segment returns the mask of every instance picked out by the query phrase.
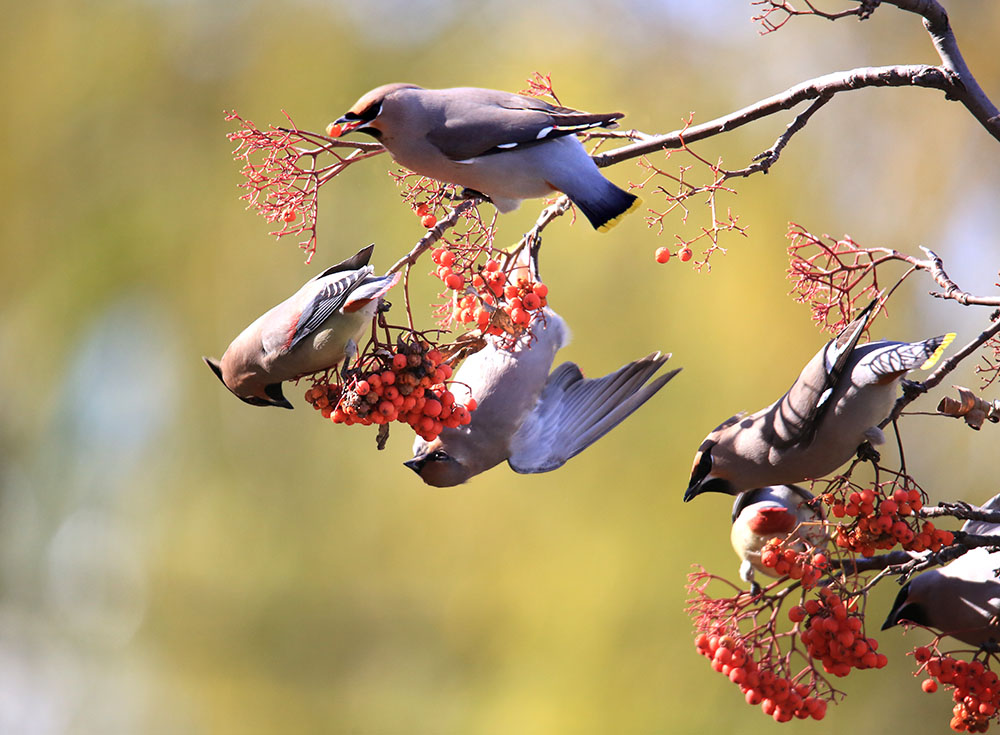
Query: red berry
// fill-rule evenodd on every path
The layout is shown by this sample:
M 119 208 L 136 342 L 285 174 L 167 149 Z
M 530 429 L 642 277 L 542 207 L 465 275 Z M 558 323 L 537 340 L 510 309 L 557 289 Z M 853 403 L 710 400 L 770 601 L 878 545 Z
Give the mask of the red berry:
M 928 678 L 923 681 L 921 685 L 922 690 L 926 693 L 933 693 L 937 691 L 938 687 L 937 681 L 933 679 Z
M 686 262 L 690 260 L 693 254 L 690 248 L 686 247 L 682 247 L 678 252 L 678 256 L 682 262 Z
M 452 273 L 445 278 L 445 285 L 449 288 L 455 290 L 460 290 L 464 284 L 464 279 L 459 275 Z
M 427 214 L 421 218 L 421 223 L 424 227 L 429 229 L 434 227 L 437 223 L 437 220 L 434 214 Z
M 327 137 L 333 138 L 337 138 L 341 136 L 343 132 L 342 126 L 335 123 L 330 123 L 326 128 L 326 133 Z
M 426 203 L 422 203 L 417 204 L 415 208 L 415 212 L 417 216 L 422 217 L 426 216 L 430 212 L 429 207 Z
M 289 208 L 284 211 L 281 216 L 282 220 L 287 223 L 294 222 L 297 218 L 297 211 L 293 208 Z
M 671 254 L 668 248 L 664 246 L 659 248 L 655 251 L 655 258 L 656 262 L 663 264 L 669 261 Z

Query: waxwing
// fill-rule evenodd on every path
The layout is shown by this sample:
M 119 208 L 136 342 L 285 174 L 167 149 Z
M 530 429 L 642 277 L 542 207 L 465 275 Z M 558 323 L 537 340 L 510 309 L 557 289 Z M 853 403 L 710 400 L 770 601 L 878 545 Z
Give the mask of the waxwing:
M 304 284 L 299 291 L 258 318 L 232 342 L 220 360 L 202 357 L 216 375 L 231 392 L 246 403 L 257 406 L 294 407 L 283 395 L 281 383 L 310 373 L 333 368 L 356 353 L 358 339 L 370 325 L 384 294 L 397 282 L 399 275 L 375 276 L 373 267 L 368 265 L 374 246 L 370 245 L 348 259 L 327 269 Z
M 767 542 L 774 538 L 785 540 L 784 547 L 804 552 L 809 546 L 818 548 L 825 545 L 827 538 L 823 525 L 824 518 L 821 507 L 810 492 L 797 485 L 778 485 L 751 490 L 739 494 L 734 503 L 732 513 L 731 541 L 734 549 L 741 559 L 740 578 L 756 587 L 753 574 L 757 571 L 771 577 L 780 576 L 772 569 L 761 564 L 761 551 Z
M 914 343 L 878 341 L 858 346 L 858 341 L 874 311 L 874 302 L 812 358 L 786 393 L 771 405 L 751 415 L 737 414 L 712 431 L 701 445 L 695 457 L 690 482 L 684 496 L 685 502 L 705 492 L 736 494 L 744 490 L 776 484 L 791 484 L 824 476 L 849 460 L 865 440 L 877 445 L 885 440 L 878 424 L 888 417 L 897 396 L 897 384 L 912 368 L 929 369 L 956 335 L 950 334 Z
M 1000 552 L 991 552 L 984 548 L 973 548 L 944 567 L 927 571 L 910 580 L 901 588 L 883 625 L 882 630 L 907 622 L 928 626 L 973 646 L 980 646 L 991 641 L 1000 643 L 1000 581 L 997 577 L 997 571 L 1000 567 Z M 1000 535 L 1000 525 L 979 521 L 967 521 L 961 530 L 967 533 L 981 535 Z M 1000 510 L 1000 494 L 990 499 L 984 507 L 991 510 Z
M 460 484 L 505 460 L 518 473 L 539 473 L 556 469 L 611 430 L 663 387 L 680 370 L 673 370 L 647 383 L 671 356 L 657 352 L 630 363 L 603 378 L 585 379 L 576 363 L 565 362 L 549 374 L 556 353 L 568 340 L 568 329 L 557 313 L 545 306 L 543 318 L 535 321 L 510 349 L 502 344 L 503 337 L 487 337 L 487 346 L 466 359 L 455 375 L 453 390 L 458 404 L 474 398 L 478 405 L 468 426 L 444 429 L 431 443 L 419 438 L 414 442 L 412 459 L 404 463 L 430 485 L 442 487 Z
M 517 208 L 521 199 L 551 196 L 556 190 L 564 193 L 579 207 L 595 229 L 604 231 L 615 225 L 619 219 L 642 203 L 638 198 L 606 180 L 575 134 L 595 127 L 615 127 L 621 113 L 592 114 L 549 104 L 536 98 L 481 88 L 424 89 L 412 84 L 393 83 L 366 92 L 337 123 L 342 126 L 342 134 L 353 131 L 366 132 L 382 143 L 397 163 L 421 175 L 465 187 L 490 199 L 502 214 Z

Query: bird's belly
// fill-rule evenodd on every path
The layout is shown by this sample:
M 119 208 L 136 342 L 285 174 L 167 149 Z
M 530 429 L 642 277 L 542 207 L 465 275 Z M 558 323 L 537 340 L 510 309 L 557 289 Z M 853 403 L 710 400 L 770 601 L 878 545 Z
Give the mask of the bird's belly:
M 462 164 L 440 156 L 415 156 L 397 153 L 393 155 L 396 162 L 416 172 L 438 180 L 476 190 L 494 199 L 517 200 L 550 196 L 555 190 L 533 160 L 528 157 L 534 148 L 495 153 L 470 159 Z
M 334 314 L 329 318 L 309 337 L 299 344 L 289 357 L 289 364 L 295 376 L 329 369 L 335 367 L 344 360 L 347 343 L 352 340 L 356 343 L 361 339 L 374 313 L 374 301 L 371 309 L 366 307 L 356 312 L 347 314 Z M 335 329 L 330 327 L 331 323 L 335 325 Z

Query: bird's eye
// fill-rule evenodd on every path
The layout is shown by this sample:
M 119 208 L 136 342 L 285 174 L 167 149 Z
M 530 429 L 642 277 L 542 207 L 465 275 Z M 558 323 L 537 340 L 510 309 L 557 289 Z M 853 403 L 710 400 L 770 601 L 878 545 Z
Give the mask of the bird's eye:
M 445 461 L 450 458 L 447 453 L 442 450 L 437 450 L 429 455 L 428 460 L 437 462 L 438 461 Z

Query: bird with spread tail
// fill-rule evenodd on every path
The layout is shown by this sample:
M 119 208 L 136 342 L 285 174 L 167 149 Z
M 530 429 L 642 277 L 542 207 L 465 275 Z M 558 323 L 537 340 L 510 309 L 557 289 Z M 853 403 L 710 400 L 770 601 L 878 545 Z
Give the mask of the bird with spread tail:
M 353 358 L 357 351 L 357 341 L 368 327 L 380 306 L 381 298 L 399 279 L 399 274 L 375 277 L 373 266 L 367 265 L 375 246 L 369 245 L 350 258 L 327 269 L 308 281 L 292 296 L 263 314 L 234 339 L 221 359 L 202 357 L 218 378 L 234 395 L 250 405 L 294 408 L 282 393 L 282 382 L 307 374 L 332 368 Z
M 412 84 L 396 83 L 379 86 L 363 95 L 337 122 L 341 135 L 355 131 L 369 134 L 379 140 L 397 163 L 419 174 L 467 188 L 472 193 L 486 196 L 502 214 L 517 208 L 522 199 L 551 196 L 555 191 L 562 192 L 580 209 L 594 228 L 604 232 L 641 204 L 641 200 L 610 182 L 602 174 L 575 134 L 598 127 L 615 127 L 622 113 L 593 114 L 550 104 L 537 98 L 482 88 L 425 89 Z
M 878 425 L 891 414 L 900 380 L 913 368 L 930 369 L 954 337 L 953 333 L 911 343 L 880 340 L 859 346 L 858 340 L 875 312 L 874 301 L 809 361 L 788 391 L 771 405 L 751 415 L 737 414 L 712 431 L 698 448 L 684 501 L 706 492 L 736 493 L 769 485 L 791 484 L 824 476 L 847 462 L 867 439 L 872 445 L 884 442 L 884 436 Z
M 458 485 L 506 460 L 517 473 L 539 473 L 555 470 L 627 418 L 680 371 L 675 369 L 649 382 L 670 357 L 657 352 L 630 363 L 599 379 L 586 379 L 577 365 L 567 361 L 549 373 L 557 351 L 568 342 L 569 330 L 561 317 L 546 306 L 543 318 L 536 319 L 511 348 L 501 343 L 502 337 L 486 336 L 487 346 L 466 359 L 454 377 L 453 390 L 458 404 L 474 398 L 478 405 L 468 426 L 444 429 L 432 442 L 417 437 L 413 447 L 413 458 L 404 463 L 430 485 L 441 487 Z

